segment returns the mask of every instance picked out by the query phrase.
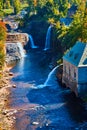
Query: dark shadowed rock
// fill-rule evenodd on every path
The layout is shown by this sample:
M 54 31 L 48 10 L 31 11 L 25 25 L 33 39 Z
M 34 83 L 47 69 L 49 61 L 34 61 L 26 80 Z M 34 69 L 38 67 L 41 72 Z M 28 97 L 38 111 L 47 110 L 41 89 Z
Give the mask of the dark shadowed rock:
M 10 71 L 9 76 L 13 76 L 13 73 L 11 72 Z

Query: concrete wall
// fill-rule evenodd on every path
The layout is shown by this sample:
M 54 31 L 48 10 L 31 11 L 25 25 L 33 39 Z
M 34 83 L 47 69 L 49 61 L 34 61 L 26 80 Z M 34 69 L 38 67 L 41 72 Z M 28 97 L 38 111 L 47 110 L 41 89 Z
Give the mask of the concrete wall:
M 62 83 L 63 83 L 73 91 L 74 91 L 77 96 L 80 95 L 81 96 L 82 94 L 82 96 L 86 94 L 87 94 L 87 66 L 85 66 L 77 67 L 64 60 L 63 61 L 63 72 Z
M 69 80 L 73 80 L 77 82 L 78 80 L 78 71 L 77 67 L 68 62 L 64 60 L 63 61 L 63 77 L 65 77 Z M 75 75 L 76 75 L 76 76 L 75 77 Z
M 73 91 L 74 91 L 77 96 L 77 87 L 78 75 L 78 71 L 77 67 L 64 60 L 63 61 L 63 72 L 62 83 L 66 84 L 67 88 L 68 87 Z

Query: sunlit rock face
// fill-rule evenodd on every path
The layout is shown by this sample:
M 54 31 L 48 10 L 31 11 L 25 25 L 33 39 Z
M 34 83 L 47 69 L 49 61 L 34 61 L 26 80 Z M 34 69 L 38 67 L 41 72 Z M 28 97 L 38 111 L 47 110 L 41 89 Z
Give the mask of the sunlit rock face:
M 18 43 L 6 43 L 6 62 L 7 64 L 17 60 L 21 59 L 21 55 L 20 50 L 17 44 Z

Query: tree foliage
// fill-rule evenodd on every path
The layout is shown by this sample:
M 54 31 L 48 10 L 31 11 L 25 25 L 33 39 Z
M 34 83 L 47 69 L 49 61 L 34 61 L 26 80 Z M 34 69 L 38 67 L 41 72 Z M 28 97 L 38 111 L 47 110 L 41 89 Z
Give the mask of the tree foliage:
M 20 10 L 20 0 L 14 0 L 13 3 L 14 7 L 13 5 L 14 9 L 14 13 L 17 14 Z
M 15 14 L 17 14 L 20 10 L 22 5 L 26 2 L 27 4 L 27 0 L 0 0 L 0 16 L 4 16 L 5 14 L 4 13 L 4 9 L 13 9 Z
M 85 0 L 83 1 L 80 0 L 76 1 L 77 0 L 72 1 L 77 4 L 78 4 L 76 13 L 72 16 L 73 20 L 71 24 L 68 26 L 64 26 L 66 25 L 59 23 L 61 22 L 56 22 L 56 28 L 55 26 L 57 35 L 58 38 L 61 42 L 62 47 L 66 49 L 71 47 L 72 46 L 76 43 L 76 41 L 80 40 L 85 43 L 87 42 L 87 2 Z M 81 2 L 79 4 L 78 1 Z
M 6 28 L 4 23 L 2 22 L 0 22 L 0 69 L 2 69 L 2 67 L 4 64 L 4 59 L 5 57 L 4 58 L 5 54 L 5 43 L 4 45 L 6 38 Z
M 60 41 L 61 46 L 66 49 L 74 45 L 76 41 L 80 39 L 82 41 L 86 43 L 87 41 L 87 1 L 85 0 L 42 0 L 27 0 L 29 5 L 29 14 L 31 14 L 33 15 L 35 12 L 36 18 L 40 18 L 37 20 L 45 19 L 49 23 L 54 25 L 54 37 L 53 39 L 57 37 L 57 40 L 54 40 L 55 42 Z M 71 24 L 68 26 L 66 26 L 60 22 L 60 18 L 65 18 L 68 17 L 73 19 Z M 68 14 L 69 10 L 73 7 L 71 6 L 75 6 L 77 8 L 76 12 L 73 8 L 71 15 Z M 29 19 L 31 16 L 32 15 L 29 15 Z
M 27 20 L 28 22 L 33 19 L 36 18 L 36 20 L 42 20 L 42 19 L 49 23 L 54 25 L 54 29 L 55 39 L 57 38 L 60 42 L 61 40 L 61 45 L 66 48 L 68 48 L 70 47 L 79 39 L 84 42 L 86 43 L 87 41 L 87 0 L 14 0 L 0 0 L 0 12 L 3 11 L 3 8 L 10 8 L 11 5 L 14 9 L 16 15 L 19 11 L 20 9 L 20 2 L 21 4 L 25 1 L 28 3 L 28 8 L 29 12 L 25 20 L 25 24 Z M 64 24 L 61 24 L 60 19 L 61 17 L 65 18 L 66 17 L 70 17 L 74 20 L 73 21 L 69 26 L 65 26 Z M 72 5 L 76 6 L 77 7 L 77 11 L 72 16 L 68 16 L 68 12 Z M 20 23 L 25 26 L 24 21 L 24 20 Z
M 0 22 L 0 41 L 4 41 L 6 38 L 6 28 L 4 23 L 2 22 Z

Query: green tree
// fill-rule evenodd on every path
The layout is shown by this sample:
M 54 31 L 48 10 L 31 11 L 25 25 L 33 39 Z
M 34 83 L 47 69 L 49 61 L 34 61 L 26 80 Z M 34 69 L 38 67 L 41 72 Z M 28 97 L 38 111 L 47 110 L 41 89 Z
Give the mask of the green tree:
M 68 0 L 60 0 L 58 1 L 59 7 L 59 12 L 61 13 L 62 17 L 66 16 L 67 15 L 68 7 L 69 9 L 69 4 Z
M 17 14 L 20 10 L 20 0 L 15 0 L 13 1 L 14 13 Z
M 10 2 L 10 0 L 3 0 L 3 3 L 4 7 L 2 8 L 9 9 L 11 7 Z
M 4 7 L 3 2 L 3 0 L 0 0 L 0 17 L 1 17 L 4 15 L 3 10 L 3 5 Z
M 3 4 L 4 6 L 3 0 L 0 0 L 0 12 L 3 8 Z
M 58 33 L 58 37 L 61 41 L 62 42 L 62 46 L 66 48 L 64 49 L 66 49 L 74 45 L 76 41 L 81 40 L 81 41 L 86 43 L 87 41 L 87 8 L 86 1 L 81 1 L 83 2 L 79 3 L 78 9 L 76 13 L 76 14 L 73 15 L 73 21 L 69 27 L 67 27 L 63 25 L 59 26 L 57 33 Z

